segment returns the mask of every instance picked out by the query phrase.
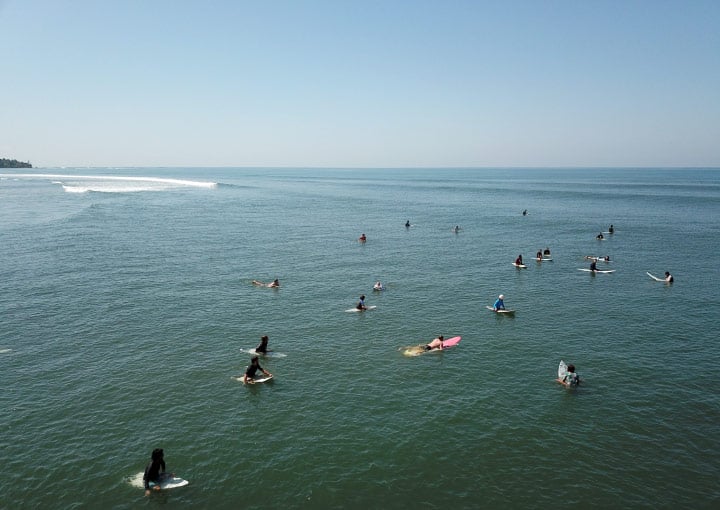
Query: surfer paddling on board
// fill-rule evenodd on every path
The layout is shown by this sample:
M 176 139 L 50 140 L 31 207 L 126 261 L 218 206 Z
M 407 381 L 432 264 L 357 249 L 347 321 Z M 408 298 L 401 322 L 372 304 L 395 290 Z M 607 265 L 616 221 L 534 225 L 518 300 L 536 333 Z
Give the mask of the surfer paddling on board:
M 505 310 L 504 299 L 504 294 L 503 296 L 502 294 L 498 296 L 498 298 L 493 305 L 493 310 L 496 311 L 501 310 Z
M 567 387 L 574 387 L 579 385 L 581 381 L 578 375 L 575 371 L 575 368 L 573 364 L 567 365 L 567 371 L 564 377 L 556 379 L 556 380 Z
M 259 345 L 255 348 L 255 353 L 267 354 L 268 350 L 268 346 L 269 336 L 265 335 L 261 337 L 261 341 Z
M 272 281 L 272 282 L 268 283 L 262 282 L 263 281 L 253 280 L 252 282 L 254 285 L 266 287 L 271 288 L 279 288 L 280 286 L 279 280 L 277 278 Z
M 444 336 L 440 335 L 424 346 L 424 351 L 428 351 L 436 349 L 442 350 L 443 348 L 443 344 Z
M 150 495 L 150 490 L 160 491 L 161 489 L 160 484 L 161 474 L 165 473 L 166 465 L 165 465 L 163 448 L 155 448 L 151 454 L 151 459 L 147 466 L 146 466 L 143 478 L 145 490 L 145 496 Z
M 365 295 L 361 295 L 357 304 L 356 305 L 356 309 L 363 311 L 363 310 L 367 310 L 367 306 L 366 306 L 364 301 L 365 299 Z
M 254 356 L 251 360 L 251 364 L 247 368 L 244 374 L 243 381 L 247 385 L 248 381 L 252 382 L 258 370 L 268 377 L 272 377 L 273 375 L 259 365 L 259 356 Z

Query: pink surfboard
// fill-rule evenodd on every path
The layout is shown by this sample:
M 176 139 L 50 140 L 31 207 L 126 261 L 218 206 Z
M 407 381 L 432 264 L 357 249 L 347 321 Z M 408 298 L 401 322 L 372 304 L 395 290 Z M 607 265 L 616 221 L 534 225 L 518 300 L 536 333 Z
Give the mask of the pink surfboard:
M 457 345 L 461 340 L 461 336 L 457 336 L 444 340 L 442 344 L 443 345 L 443 349 L 451 347 Z

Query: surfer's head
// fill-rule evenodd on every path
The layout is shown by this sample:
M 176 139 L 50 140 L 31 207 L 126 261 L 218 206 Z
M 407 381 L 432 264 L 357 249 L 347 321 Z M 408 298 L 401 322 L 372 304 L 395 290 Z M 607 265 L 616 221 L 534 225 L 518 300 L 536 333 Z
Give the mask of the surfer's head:
M 268 342 L 269 338 L 267 335 L 265 335 L 261 337 L 261 341 L 264 342 Z
M 568 373 L 569 372 L 575 372 L 575 366 L 572 364 L 571 364 L 567 366 Z
M 504 299 L 504 295 L 500 294 L 502 295 L 499 295 L 499 299 L 502 300 Z
M 254 364 L 259 364 L 259 357 L 257 356 L 255 356 L 251 358 L 251 363 Z
M 154 449 L 151 455 L 151 459 L 154 460 L 159 460 L 163 458 L 164 454 L 163 449 L 159 448 L 155 449 Z
M 362 300 L 364 300 L 365 299 L 365 295 L 361 295 L 360 298 Z

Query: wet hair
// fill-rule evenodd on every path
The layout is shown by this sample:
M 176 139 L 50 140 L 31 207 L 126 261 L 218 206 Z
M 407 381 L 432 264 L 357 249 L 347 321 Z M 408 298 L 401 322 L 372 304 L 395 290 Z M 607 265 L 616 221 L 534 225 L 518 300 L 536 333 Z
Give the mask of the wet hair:
M 153 460 L 158 460 L 163 458 L 164 454 L 163 449 L 159 448 L 157 448 L 152 451 L 151 458 Z
M 441 341 L 445 338 L 444 337 L 443 335 L 439 335 L 438 337 Z
M 567 366 L 567 370 L 570 372 L 575 372 L 575 366 L 572 364 L 571 364 Z
M 365 295 L 361 295 L 360 298 L 361 299 L 365 299 Z
M 251 363 L 258 363 L 259 365 L 259 357 L 257 356 L 255 356 L 251 358 Z
M 270 339 L 269 338 L 267 335 L 265 335 L 261 337 L 261 341 L 266 342 Z

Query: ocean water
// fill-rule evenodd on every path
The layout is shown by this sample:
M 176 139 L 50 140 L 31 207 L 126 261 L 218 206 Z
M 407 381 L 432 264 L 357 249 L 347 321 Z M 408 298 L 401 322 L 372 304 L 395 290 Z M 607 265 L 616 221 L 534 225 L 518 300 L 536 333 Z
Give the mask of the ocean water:
M 717 508 L 720 504 L 720 350 L 718 346 L 720 217 L 720 169 L 109 169 L 63 169 L 0 173 L 0 508 L 422 508 L 550 508 L 559 504 L 587 508 Z M 131 482 L 157 447 L 164 447 L 168 469 L 191 482 L 188 486 L 145 497 Z M 259 338 L 266 334 L 278 356 L 260 360 L 276 377 L 271 383 L 247 387 L 230 377 L 242 373 Z M 463 337 L 459 345 L 444 352 L 406 358 L 399 349 L 440 335 Z M 584 384 L 571 392 L 554 382 L 559 359 L 575 364 Z M 584 255 L 610 255 L 612 274 L 588 274 Z M 516 317 L 497 316 L 486 309 L 501 292 Z M 348 314 L 362 293 L 375 311 Z M 661 276 L 667 269 L 676 277 L 672 286 L 650 280 L 645 271 Z M 278 277 L 281 289 L 258 288 L 250 282 Z M 531 257 L 548 246 L 554 261 L 537 263 Z M 600 242 L 594 237 L 612 223 L 616 232 Z M 521 253 L 529 268 L 520 271 L 510 264 Z M 382 294 L 371 290 L 377 279 L 388 287 Z

